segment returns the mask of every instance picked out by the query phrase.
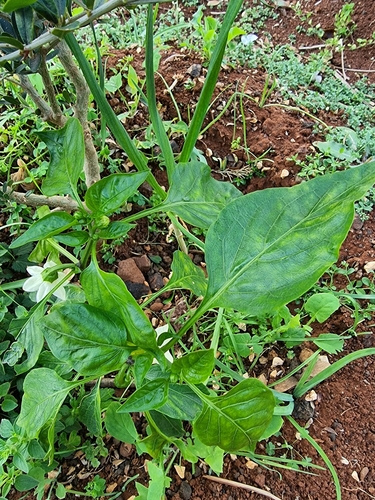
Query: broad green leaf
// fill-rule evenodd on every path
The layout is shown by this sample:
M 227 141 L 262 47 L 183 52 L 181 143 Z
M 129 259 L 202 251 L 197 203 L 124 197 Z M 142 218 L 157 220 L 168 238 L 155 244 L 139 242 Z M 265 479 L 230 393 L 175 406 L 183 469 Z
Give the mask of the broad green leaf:
M 87 375 L 100 376 L 119 369 L 128 358 L 133 348 L 128 345 L 125 324 L 116 316 L 86 304 L 78 303 L 62 303 L 53 307 L 50 313 L 39 322 L 50 348 L 55 357 L 69 364 L 80 374 Z
M 208 350 L 203 350 L 192 352 L 177 359 L 173 363 L 171 369 L 172 374 L 176 374 L 180 376 L 189 383 L 194 384 L 204 383 L 211 374 L 215 364 L 215 358 L 213 348 Z
M 313 285 L 329 266 L 337 260 L 340 246 L 348 233 L 354 216 L 354 201 L 361 198 L 375 182 L 375 163 L 371 162 L 352 169 L 317 178 L 290 188 L 265 189 L 236 199 L 222 210 L 217 221 L 209 229 L 205 246 L 207 267 L 209 278 L 208 289 L 202 308 L 206 310 L 212 307 L 226 307 L 256 316 L 272 312 L 299 297 Z
M 173 255 L 173 259 L 171 267 L 172 275 L 168 283 L 168 288 L 179 289 L 188 289 L 198 296 L 205 295 L 207 288 L 207 280 L 202 269 L 196 266 L 185 253 L 177 250 Z
M 118 410 L 119 413 L 128 412 L 142 412 L 158 408 L 164 404 L 168 395 L 168 379 L 164 378 L 160 378 L 147 382 L 133 393 Z
M 2 9 L 3 12 L 10 13 L 16 10 L 23 8 L 25 8 L 35 3 L 36 0 L 7 0 Z
M 85 231 L 76 230 L 78 231 L 72 231 L 67 233 L 55 235 L 54 238 L 57 241 L 65 245 L 73 247 L 80 246 L 86 243 L 89 237 L 88 233 Z
M 121 404 L 117 402 L 112 402 L 106 410 L 104 422 L 107 430 L 110 435 L 119 440 L 125 443 L 134 444 L 138 438 L 138 434 L 133 421 L 131 417 L 128 413 L 119 413 L 117 410 L 120 408 Z
M 25 429 L 29 438 L 32 439 L 37 437 L 40 430 L 47 422 L 55 418 L 60 407 L 70 390 L 80 384 L 80 382 L 68 382 L 57 375 L 54 371 L 47 368 L 37 368 L 28 373 L 25 378 L 23 387 L 24 393 L 22 400 L 21 411 L 16 423 L 20 427 Z
M 309 313 L 312 320 L 316 320 L 321 323 L 327 320 L 340 306 L 340 302 L 338 298 L 332 293 L 318 293 L 311 296 L 306 302 L 304 306 L 305 311 Z
M 193 392 L 190 386 L 171 383 L 170 382 L 167 401 L 163 405 L 158 408 L 158 412 L 162 413 L 174 419 L 190 421 L 194 420 L 199 412 L 202 410 L 202 402 L 198 395 Z
M 90 393 L 84 396 L 81 402 L 79 409 L 79 417 L 82 422 L 93 435 L 97 436 L 101 435 L 102 430 L 101 415 L 100 381 L 98 381 L 93 388 Z
M 66 124 L 62 129 L 56 130 L 38 132 L 38 136 L 46 143 L 50 153 L 50 162 L 46 177 L 42 184 L 42 190 L 44 195 L 48 196 L 68 194 L 77 200 L 77 183 L 83 169 L 85 154 L 82 126 L 78 120 L 74 118 L 69 118 Z
M 179 164 L 171 176 L 171 184 L 166 201 L 159 207 L 164 207 L 164 211 L 171 211 L 175 213 L 188 223 L 201 228 L 208 228 L 217 218 L 222 209 L 235 198 L 242 197 L 241 192 L 230 183 L 218 181 L 211 177 L 211 170 L 206 164 L 196 161 L 184 164 Z
M 14 368 L 15 372 L 19 375 L 28 371 L 33 368 L 37 361 L 43 347 L 44 341 L 43 335 L 38 324 L 44 314 L 44 309 L 37 304 L 30 312 L 26 319 L 16 319 L 11 322 L 10 327 L 11 333 L 17 336 L 17 342 L 22 345 L 27 354 L 27 358 L 20 363 L 15 365 Z M 17 333 L 13 330 L 15 329 Z
M 344 339 L 339 336 L 340 335 L 329 333 L 324 333 L 319 335 L 319 337 L 312 339 L 313 343 L 325 351 L 330 354 L 336 354 L 343 350 L 344 343 Z
M 14 16 L 15 23 L 22 42 L 26 45 L 30 44 L 34 38 L 34 15 L 32 7 L 26 7 L 15 11 Z
M 31 225 L 24 233 L 10 244 L 9 248 L 17 248 L 31 242 L 51 237 L 62 232 L 78 223 L 75 218 L 66 212 L 53 212 L 45 216 Z
M 146 172 L 138 172 L 140 173 L 118 174 L 113 174 L 102 179 L 91 186 L 87 191 L 85 197 L 85 201 L 87 206 L 93 213 L 98 214 L 111 215 L 125 203 L 129 197 L 135 193 L 140 185 L 146 180 L 148 173 Z
M 126 221 L 121 220 L 119 221 L 111 221 L 107 228 L 101 229 L 97 234 L 100 239 L 114 239 L 125 236 L 131 229 L 136 225 L 127 223 Z
M 96 263 L 93 260 L 81 275 L 81 283 L 85 291 L 89 304 L 115 315 L 123 320 L 126 326 L 131 341 L 137 346 L 149 351 L 159 351 L 156 342 L 156 334 L 150 322 L 120 277 L 112 273 L 107 273 L 99 269 Z
M 240 383 L 223 396 L 211 397 L 202 394 L 201 398 L 204 404 L 202 412 L 193 424 L 194 431 L 197 436 L 205 445 L 218 446 L 226 451 L 233 452 L 240 450 L 248 450 L 253 451 L 257 442 L 271 421 L 275 404 L 275 399 L 271 390 L 257 379 L 247 379 Z
M 177 438 L 183 436 L 184 431 L 181 420 L 172 418 L 165 415 L 161 413 L 157 410 L 151 410 L 150 415 L 154 423 L 163 434 L 168 437 L 173 438 Z

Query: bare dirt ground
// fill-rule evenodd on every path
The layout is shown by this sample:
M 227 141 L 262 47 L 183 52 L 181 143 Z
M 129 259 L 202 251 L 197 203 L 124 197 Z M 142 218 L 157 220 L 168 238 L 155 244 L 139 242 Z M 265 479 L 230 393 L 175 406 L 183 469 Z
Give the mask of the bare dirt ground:
M 337 471 L 341 482 L 343 500 L 365 500 L 375 498 L 375 415 L 373 410 L 375 401 L 375 358 L 357 360 L 316 388 L 318 396 L 309 433 L 324 449 Z M 248 146 L 256 157 L 266 154 L 259 165 L 260 175 L 253 176 L 243 187 L 244 193 L 270 187 L 291 186 L 298 182 L 298 167 L 290 158 L 297 153 L 302 158 L 312 150 L 312 145 L 319 137 L 313 130 L 313 120 L 305 115 L 276 106 L 261 109 L 257 104 L 249 100 L 244 104 L 248 123 Z M 331 475 L 328 471 L 318 471 L 311 475 L 286 470 L 274 471 L 259 467 L 252 468 L 244 457 L 228 456 L 221 477 L 241 483 L 256 486 L 284 500 L 332 500 L 336 497 Z M 139 474 L 137 481 L 147 483 L 143 457 L 137 457 L 133 449 L 111 439 L 108 441 L 109 453 L 97 470 L 86 469 L 84 457 L 79 454 L 63 463 L 61 477 L 79 491 L 88 480 L 98 473 L 107 480 L 107 484 L 119 489 L 129 477 Z M 181 479 L 172 467 L 170 475 L 172 482 L 166 498 L 192 500 L 240 500 L 249 499 L 260 500 L 265 497 L 232 486 L 217 484 L 204 477 L 211 472 L 204 464 L 198 464 L 193 471 L 188 463 L 186 467 L 185 477 Z M 236 150 L 236 157 L 230 156 L 233 136 L 233 117 L 228 113 L 202 137 L 198 147 L 210 157 L 215 177 L 230 180 L 244 164 L 244 153 Z M 176 81 L 173 92 L 184 118 L 197 100 L 200 88 L 199 79 L 205 76 L 204 66 L 195 86 L 189 91 L 185 86 L 191 65 L 201 63 L 197 55 L 173 47 L 162 53 L 160 71 L 169 85 Z M 161 263 L 152 267 L 148 280 L 155 276 L 163 278 L 169 273 L 170 256 L 174 248 L 165 244 L 165 235 L 160 232 L 150 233 L 146 220 L 122 247 L 116 250 L 115 271 L 120 260 L 145 254 L 161 255 Z M 342 248 L 340 259 L 347 262 L 356 269 L 357 280 L 365 274 L 364 264 L 375 259 L 375 218 L 373 214 L 365 223 L 356 220 Z M 262 69 L 234 68 L 224 67 L 220 76 L 217 94 L 221 93 L 212 112 L 213 117 L 238 85 L 253 96 L 260 96 L 264 86 L 265 75 Z M 281 7 L 279 19 L 267 23 L 267 30 L 274 44 L 287 42 L 291 32 L 296 34 L 295 48 L 321 44 L 321 40 L 296 33 L 295 28 L 300 22 L 290 8 Z M 314 463 L 324 465 L 320 457 L 306 441 L 300 440 L 295 431 L 289 424 L 285 424 L 279 437 L 273 439 L 278 455 L 299 459 L 309 456 Z M 320 23 L 328 35 L 332 30 L 335 15 L 345 2 L 341 0 L 300 0 L 302 10 L 312 12 L 314 25 Z M 362 73 L 348 70 L 375 70 L 375 44 L 362 49 L 344 52 L 349 86 Z M 375 29 L 375 3 L 364 0 L 355 1 L 356 37 L 367 38 Z M 337 356 L 328 356 L 331 362 L 358 349 L 375 346 L 373 317 L 363 321 L 357 329 L 358 336 L 346 341 L 344 352 Z M 325 325 L 313 325 L 315 333 L 323 332 L 342 333 L 354 323 L 350 312 L 344 305 Z M 157 79 L 157 93 L 164 120 L 175 118 L 176 112 L 161 80 Z M 322 112 L 316 116 L 327 124 L 335 126 L 346 123 L 342 115 Z M 107 68 L 111 67 L 128 52 L 113 52 L 107 63 Z M 134 53 L 133 67 L 142 75 L 142 54 Z M 137 493 L 131 483 L 120 498 L 127 500 Z M 212 158 L 227 159 L 227 169 L 220 171 L 218 162 Z M 275 104 L 283 102 L 276 90 L 270 101 Z M 347 283 L 343 279 L 337 279 L 336 286 L 344 289 Z M 331 63 L 340 69 L 343 60 L 334 58 Z M 121 113 L 121 104 L 115 99 L 112 104 Z M 260 454 L 265 452 L 264 443 L 260 443 L 257 450 Z M 369 81 L 375 82 L 375 73 L 368 72 Z M 296 420 L 304 426 L 308 418 Z M 262 369 L 268 377 L 268 364 Z M 158 319 L 162 311 L 152 313 Z M 301 346 L 295 355 L 300 356 Z M 145 118 L 138 114 L 138 120 Z M 248 374 L 258 376 L 258 372 Z

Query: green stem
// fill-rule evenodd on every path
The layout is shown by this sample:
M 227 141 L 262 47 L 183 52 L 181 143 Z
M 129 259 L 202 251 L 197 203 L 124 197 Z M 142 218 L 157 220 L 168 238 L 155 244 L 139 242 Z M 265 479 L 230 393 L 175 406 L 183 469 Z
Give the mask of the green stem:
M 218 313 L 215 324 L 213 335 L 211 342 L 210 349 L 213 349 L 215 354 L 217 352 L 219 343 L 221 326 L 222 321 L 224 312 L 224 308 L 220 307 L 218 311 Z
M 168 212 L 168 216 L 177 228 L 190 240 L 200 249 L 204 252 L 204 243 L 196 237 L 184 227 L 172 213 Z
M 79 265 L 79 260 L 72 254 L 67 250 L 61 246 L 52 238 L 48 238 L 47 240 L 48 244 L 52 246 L 54 248 L 60 253 L 69 259 L 73 263 L 76 265 Z

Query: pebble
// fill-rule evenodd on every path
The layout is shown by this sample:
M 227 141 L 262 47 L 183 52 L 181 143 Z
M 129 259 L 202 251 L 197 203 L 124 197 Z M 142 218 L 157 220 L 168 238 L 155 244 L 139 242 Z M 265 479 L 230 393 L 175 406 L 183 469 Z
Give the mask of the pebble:
M 128 281 L 134 283 L 144 283 L 145 279 L 144 275 L 138 267 L 134 259 L 131 258 L 120 261 L 118 265 L 117 275 L 119 276 L 126 282 Z
M 151 262 L 147 255 L 144 254 L 144 255 L 138 257 L 134 257 L 133 259 L 135 262 L 137 266 L 143 274 L 147 274 L 150 271 L 151 267 Z
M 192 493 L 192 489 L 190 485 L 185 481 L 184 480 L 181 484 L 179 491 L 179 493 L 180 497 L 184 500 L 189 500 L 191 497 Z

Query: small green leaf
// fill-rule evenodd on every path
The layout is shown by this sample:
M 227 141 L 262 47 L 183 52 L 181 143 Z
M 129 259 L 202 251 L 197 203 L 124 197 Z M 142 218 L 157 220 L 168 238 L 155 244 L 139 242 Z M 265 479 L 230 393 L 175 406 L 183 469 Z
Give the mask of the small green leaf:
M 66 124 L 63 128 L 58 130 L 38 132 L 38 136 L 45 142 L 49 150 L 51 158 L 46 177 L 42 184 L 42 192 L 47 196 L 68 194 L 77 200 L 77 182 L 83 170 L 85 152 L 82 126 L 76 118 L 69 118 Z
M 309 313 L 312 320 L 316 320 L 321 323 L 327 320 L 340 306 L 340 302 L 338 298 L 332 293 L 318 293 L 311 296 L 306 302 L 304 306 L 305 311 Z
M 171 368 L 172 373 L 177 374 L 189 383 L 194 384 L 204 383 L 211 374 L 215 364 L 215 358 L 213 348 L 208 350 L 204 350 L 192 352 L 174 361 Z
M 44 425 L 49 421 L 55 418 L 59 409 L 70 390 L 82 382 L 68 382 L 57 375 L 54 371 L 47 368 L 36 368 L 27 374 L 25 378 L 23 387 L 24 393 L 22 400 L 21 411 L 16 423 L 17 425 L 25 430 L 30 439 L 36 438 Z
M 109 239 L 114 239 L 126 236 L 131 229 L 136 225 L 127 223 L 126 221 L 121 220 L 119 221 L 115 221 L 111 222 L 106 228 L 102 229 L 97 233 L 99 238 L 104 240 Z
M 226 451 L 233 452 L 240 450 L 248 450 L 253 451 L 257 442 L 271 421 L 275 404 L 275 399 L 271 390 L 269 389 L 257 379 L 247 379 L 240 383 L 223 396 L 215 397 L 210 397 L 201 393 L 201 398 L 204 404 L 202 412 L 193 424 L 194 431 L 199 439 L 206 445 L 217 446 Z
M 170 187 L 167 198 L 161 207 L 163 206 L 166 211 L 171 211 L 177 214 L 185 221 L 195 226 L 203 228 L 208 228 L 217 218 L 222 209 L 234 199 L 242 196 L 241 192 L 230 183 L 217 181 L 211 177 L 211 171 L 208 165 L 196 161 L 185 164 L 179 164 L 173 172 Z
M 119 413 L 118 410 L 121 406 L 121 404 L 117 402 L 112 402 L 109 406 L 106 411 L 104 422 L 107 430 L 110 435 L 119 440 L 125 443 L 134 444 L 138 438 L 138 434 L 133 421 L 131 417 L 128 413 Z
M 138 172 L 140 173 L 124 174 L 113 174 L 102 179 L 91 186 L 87 191 L 85 197 L 85 201 L 88 208 L 95 214 L 111 215 L 125 203 L 129 197 L 135 193 L 140 185 L 146 180 L 148 173 L 146 172 Z
M 127 412 L 142 412 L 158 408 L 164 404 L 167 399 L 168 393 L 168 380 L 164 378 L 159 378 L 154 380 L 147 382 L 133 393 L 118 410 L 120 413 Z
M 23 474 L 16 477 L 14 485 L 17 491 L 22 492 L 24 491 L 28 491 L 34 488 L 38 485 L 40 481 L 26 474 Z
M 45 216 L 41 219 L 35 222 L 19 237 L 10 244 L 9 248 L 17 248 L 28 243 L 51 237 L 68 229 L 77 223 L 76 219 L 72 216 L 65 212 L 53 212 Z
M 251 338 L 249 333 L 237 333 L 232 336 L 228 336 L 224 338 L 224 345 L 231 351 L 237 354 L 242 357 L 247 357 L 251 353 L 249 345 L 251 342 Z
M 312 339 L 313 343 L 325 351 L 330 354 L 336 354 L 343 350 L 344 343 L 344 339 L 339 336 L 340 335 L 329 333 L 324 333 L 319 335 L 319 337 Z
M 36 0 L 7 0 L 3 7 L 2 6 L 2 11 L 6 13 L 10 13 L 16 10 L 27 7 L 35 3 Z
M 0 385 L 0 398 L 5 396 L 8 392 L 10 387 L 10 382 L 5 382 Z
M 54 238 L 58 242 L 68 246 L 75 247 L 80 246 L 86 243 L 89 237 L 88 233 L 84 231 L 82 231 L 76 230 L 78 231 L 72 231 L 67 233 L 55 235 Z
M 50 348 L 55 357 L 69 364 L 80 374 L 99 376 L 118 370 L 128 358 L 133 348 L 128 346 L 126 328 L 123 322 L 116 316 L 86 304 L 78 303 L 62 303 L 53 307 L 51 312 L 40 321 L 40 325 Z
M 82 422 L 93 435 L 100 435 L 102 431 L 101 410 L 100 385 L 100 381 L 98 381 L 90 393 L 84 396 L 80 405 L 79 410 L 79 415 Z
M 172 275 L 168 283 L 168 289 L 188 289 L 198 296 L 204 296 L 207 289 L 207 280 L 203 271 L 201 268 L 197 267 L 185 253 L 180 251 L 175 251 L 173 254 L 173 259 L 171 267 Z
M 1 409 L 5 412 L 9 412 L 15 409 L 18 405 L 17 401 L 14 396 L 10 395 L 6 395 L 1 403 Z
M 33 9 L 29 7 L 26 7 L 15 11 L 14 16 L 14 20 L 20 37 L 23 43 L 26 45 L 30 44 L 34 38 L 34 16 Z

